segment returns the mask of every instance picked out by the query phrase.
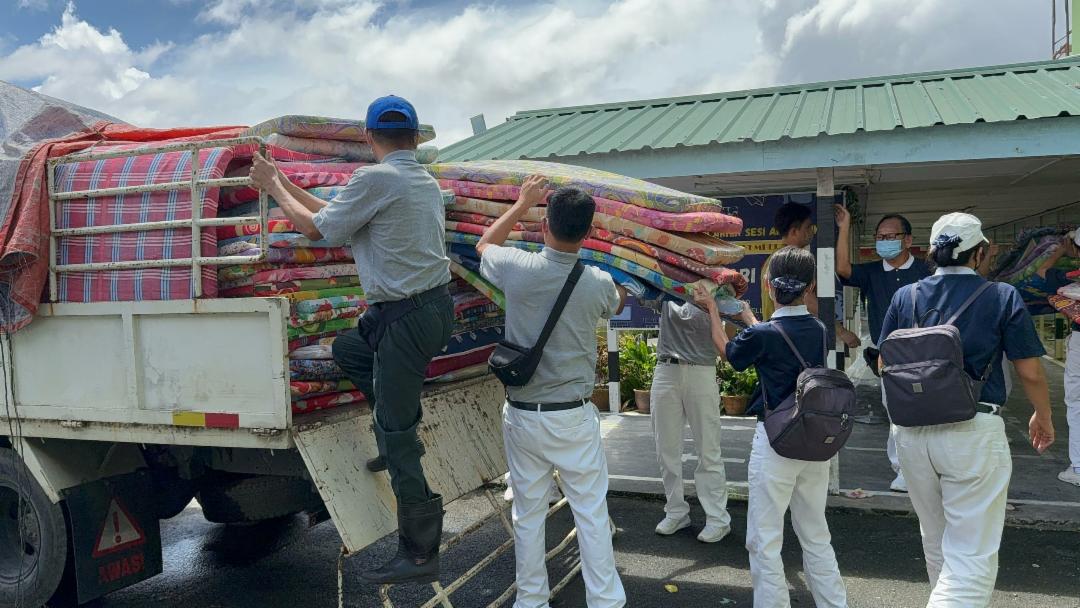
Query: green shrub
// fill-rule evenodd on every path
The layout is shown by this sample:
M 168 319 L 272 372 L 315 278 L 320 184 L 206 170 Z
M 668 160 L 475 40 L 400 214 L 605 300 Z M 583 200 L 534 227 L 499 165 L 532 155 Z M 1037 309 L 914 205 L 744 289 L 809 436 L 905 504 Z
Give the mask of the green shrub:
M 621 332 L 619 339 L 620 397 L 622 402 L 632 399 L 634 390 L 650 390 L 654 371 L 656 364 L 656 353 L 654 348 L 648 344 L 647 334 L 640 332 Z
M 752 395 L 757 386 L 759 381 L 755 368 L 751 367 L 741 372 L 735 370 L 727 363 L 722 361 L 717 364 L 717 381 L 719 385 L 721 394 L 728 395 Z

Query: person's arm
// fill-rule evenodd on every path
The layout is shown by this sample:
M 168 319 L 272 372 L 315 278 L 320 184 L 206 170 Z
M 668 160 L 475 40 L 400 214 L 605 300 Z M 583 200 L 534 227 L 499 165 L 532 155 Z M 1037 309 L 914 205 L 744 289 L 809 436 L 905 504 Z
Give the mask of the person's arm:
M 714 297 L 704 288 L 699 286 L 695 288 L 693 293 L 694 303 L 699 307 L 705 310 L 709 316 L 711 340 L 723 358 L 729 339 L 725 331 L 724 323 L 721 317 Z
M 288 187 L 292 185 L 287 178 L 276 166 L 272 161 L 256 153 L 253 159 L 253 163 L 249 174 L 255 186 L 263 190 L 270 196 L 274 198 L 285 215 L 302 234 L 312 240 L 323 240 L 323 235 L 315 225 L 313 218 L 316 211 L 311 209 L 298 199 Z M 304 193 L 302 199 L 316 198 L 309 194 Z M 319 207 L 326 206 L 321 200 Z
M 316 213 L 329 203 L 315 196 L 287 179 L 283 179 L 283 184 L 290 195 L 298 202 L 313 213 Z
M 836 242 L 835 252 L 836 256 L 836 272 L 841 278 L 846 279 L 850 278 L 852 272 L 852 268 L 850 248 L 850 213 L 841 203 L 836 206 L 836 221 L 839 231 Z
M 1055 266 L 1060 259 L 1068 252 L 1068 241 L 1069 237 L 1063 237 L 1062 243 L 1057 246 L 1051 256 L 1045 260 L 1043 264 L 1040 265 L 1036 272 L 1040 278 L 1045 279 L 1048 271 Z
M 726 360 L 727 345 L 730 341 L 726 325 L 721 317 L 715 299 L 705 288 L 698 287 L 693 292 L 694 303 L 708 313 L 710 321 L 710 336 L 722 359 Z M 743 307 L 739 315 L 739 320 L 749 327 L 759 323 L 747 302 L 743 301 Z
M 1054 443 L 1055 435 L 1049 399 L 1048 385 L 1040 358 L 1027 358 L 1012 361 L 1024 389 L 1025 394 L 1032 405 L 1034 412 L 1029 421 L 1029 438 L 1034 449 L 1041 454 Z
M 614 314 L 617 315 L 621 313 L 624 309 L 627 297 L 627 291 L 622 285 L 616 284 L 615 286 L 618 293 L 619 299 L 618 305 L 616 309 Z
M 527 177 L 520 189 L 518 200 L 513 204 L 509 210 L 485 230 L 476 247 L 478 254 L 482 257 L 486 248 L 491 245 L 502 245 L 507 239 L 515 224 L 532 208 L 543 202 L 547 194 L 546 190 L 547 180 L 541 176 L 533 175 Z
M 1032 319 L 1018 291 L 1010 285 L 999 284 L 994 288 L 1006 290 L 1006 313 L 1001 328 L 1001 333 L 1003 340 L 1004 354 L 1012 361 L 1024 388 L 1025 393 L 1032 405 L 1034 413 L 1029 421 L 1029 438 L 1034 449 L 1041 454 L 1054 442 L 1055 437 L 1051 414 L 1048 387 L 1041 360 L 1045 350 L 1037 333 Z
M 836 334 L 845 345 L 852 349 L 856 349 L 862 345 L 861 340 L 858 335 L 848 329 L 839 321 L 835 321 L 835 326 Z

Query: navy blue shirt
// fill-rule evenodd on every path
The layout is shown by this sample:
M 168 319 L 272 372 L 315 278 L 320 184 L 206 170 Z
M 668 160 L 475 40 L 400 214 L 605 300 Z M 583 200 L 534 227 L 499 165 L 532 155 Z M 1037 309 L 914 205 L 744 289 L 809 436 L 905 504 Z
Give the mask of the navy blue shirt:
M 876 346 L 880 343 L 882 324 L 893 297 L 899 288 L 930 276 L 931 272 L 925 261 L 912 257 L 912 264 L 907 268 L 895 268 L 889 271 L 885 271 L 882 260 L 853 265 L 851 274 L 844 284 L 860 289 L 867 303 L 867 307 L 871 339 Z
M 956 322 L 963 344 L 965 371 L 974 378 L 982 377 L 989 365 L 990 376 L 983 388 L 980 401 L 991 404 L 1003 405 L 1006 399 L 1005 382 L 1001 362 L 1003 351 L 1010 361 L 1039 357 L 1046 354 L 1036 332 L 1032 319 L 1019 293 L 1011 284 L 994 282 L 989 289 L 979 296 Z M 974 273 L 954 274 L 948 269 L 941 269 L 947 274 L 937 274 L 919 282 L 917 310 L 922 328 L 943 323 L 960 308 L 970 295 L 987 281 Z M 911 286 L 905 286 L 896 293 L 888 310 L 882 328 L 882 336 L 886 337 L 895 330 L 913 327 L 912 317 Z
M 728 343 L 725 352 L 727 360 L 736 370 L 741 371 L 753 365 L 757 371 L 760 387 L 755 393 L 748 411 L 759 411 L 759 420 L 763 419 L 764 408 L 774 409 L 795 391 L 797 379 L 802 370 L 800 363 L 774 326 L 779 323 L 810 366 L 824 366 L 823 329 L 819 321 L 808 313 L 793 316 L 775 316 L 768 322 L 760 323 L 743 330 Z

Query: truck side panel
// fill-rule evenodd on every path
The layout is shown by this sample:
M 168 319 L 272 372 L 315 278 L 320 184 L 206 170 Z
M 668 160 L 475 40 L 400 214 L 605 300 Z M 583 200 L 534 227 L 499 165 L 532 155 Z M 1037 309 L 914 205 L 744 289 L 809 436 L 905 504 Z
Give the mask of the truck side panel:
M 27 421 L 61 421 L 77 427 L 79 422 L 140 426 L 260 429 L 286 429 L 291 421 L 286 344 L 287 303 L 280 299 L 233 299 L 50 305 L 33 324 L 11 336 L 4 380 L 11 383 L 7 393 L 19 416 Z

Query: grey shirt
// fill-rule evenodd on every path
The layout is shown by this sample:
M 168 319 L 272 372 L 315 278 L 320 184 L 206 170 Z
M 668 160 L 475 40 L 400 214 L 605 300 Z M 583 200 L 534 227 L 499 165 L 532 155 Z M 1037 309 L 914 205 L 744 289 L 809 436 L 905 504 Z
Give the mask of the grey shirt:
M 597 356 L 597 325 L 601 318 L 610 318 L 619 307 L 620 298 L 614 282 L 609 274 L 593 267 L 586 266 L 549 338 L 535 373 L 529 383 L 521 387 L 507 387 L 508 396 L 515 401 L 539 403 L 566 402 L 589 397 L 593 391 Z M 484 250 L 481 262 L 481 275 L 504 292 L 506 301 L 506 340 L 526 348 L 534 345 L 578 255 L 545 248 L 538 254 L 506 247 L 490 246 Z
M 445 242 L 445 211 L 438 182 L 416 160 L 413 152 L 403 150 L 388 154 L 380 164 L 360 168 L 354 172 L 348 184 L 331 203 L 314 215 L 314 224 L 332 247 L 351 243 L 357 269 L 368 303 L 401 300 L 450 282 L 450 274 Z
M 719 353 L 711 337 L 711 327 L 708 313 L 690 303 L 678 304 L 668 301 L 662 304 L 657 353 L 657 357 L 673 357 L 697 365 L 715 366 Z

